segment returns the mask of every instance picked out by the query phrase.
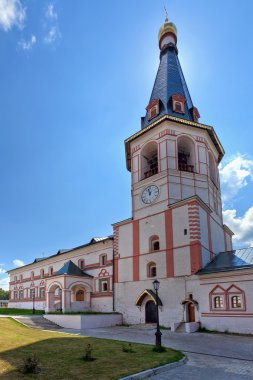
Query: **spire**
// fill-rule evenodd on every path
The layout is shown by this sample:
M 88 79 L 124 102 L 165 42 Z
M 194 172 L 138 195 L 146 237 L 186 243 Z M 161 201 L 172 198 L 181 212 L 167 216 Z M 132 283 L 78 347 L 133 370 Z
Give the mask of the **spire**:
M 165 115 L 168 115 L 192 121 L 198 122 L 199 114 L 197 109 L 193 105 L 191 98 L 182 70 L 178 57 L 177 40 L 177 28 L 173 23 L 169 21 L 166 10 L 166 19 L 159 31 L 158 37 L 160 52 L 160 63 L 149 103 L 146 109 L 147 111 L 146 115 L 142 120 L 142 129 Z

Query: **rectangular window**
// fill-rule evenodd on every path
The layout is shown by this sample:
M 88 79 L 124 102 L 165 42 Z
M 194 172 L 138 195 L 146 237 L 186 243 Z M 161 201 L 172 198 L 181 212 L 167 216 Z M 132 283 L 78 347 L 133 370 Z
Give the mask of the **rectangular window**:
M 24 297 L 23 290 L 19 291 L 19 298 L 21 301 Z
M 16 300 L 18 299 L 18 293 L 19 292 L 15 291 L 13 293 L 13 299 Z
M 43 287 L 44 288 L 40 288 L 39 291 L 39 298 L 45 298 L 45 288 Z
M 100 279 L 99 282 L 99 292 L 108 292 L 109 290 L 109 279 Z
M 100 258 L 100 264 L 104 266 L 105 264 L 106 266 L 107 260 L 107 255 L 102 255 Z
M 35 289 L 30 289 L 30 297 L 31 299 L 35 298 Z

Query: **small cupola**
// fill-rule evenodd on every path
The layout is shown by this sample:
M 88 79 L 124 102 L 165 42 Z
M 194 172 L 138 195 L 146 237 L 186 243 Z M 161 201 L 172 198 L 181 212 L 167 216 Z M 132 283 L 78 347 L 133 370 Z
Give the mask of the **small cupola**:
M 166 16 L 165 22 L 162 26 L 159 31 L 158 40 L 159 38 L 159 46 L 160 50 L 163 50 L 164 47 L 170 44 L 176 45 L 177 43 L 177 29 L 175 25 L 171 21 L 170 23 L 168 19 Z

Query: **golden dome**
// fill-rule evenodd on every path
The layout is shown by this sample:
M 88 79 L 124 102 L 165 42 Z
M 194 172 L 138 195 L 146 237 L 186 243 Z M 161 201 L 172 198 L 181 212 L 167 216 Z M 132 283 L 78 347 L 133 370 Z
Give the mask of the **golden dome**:
M 158 39 L 159 37 L 159 45 L 161 40 L 161 39 L 165 34 L 170 33 L 174 34 L 177 41 L 177 29 L 175 25 L 171 21 L 170 23 L 167 17 L 165 20 L 165 22 L 160 29 L 159 32 Z

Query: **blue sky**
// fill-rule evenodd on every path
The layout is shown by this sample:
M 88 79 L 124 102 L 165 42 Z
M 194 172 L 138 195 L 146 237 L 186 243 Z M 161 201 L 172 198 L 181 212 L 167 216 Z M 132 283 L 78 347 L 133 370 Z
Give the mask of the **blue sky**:
M 148 103 L 159 62 L 157 33 L 164 20 L 164 1 L 138 0 L 123 2 L 112 0 L 95 2 L 60 0 L 53 1 L 37 0 L 0 0 L 0 168 L 1 172 L 0 203 L 0 287 L 8 284 L 5 270 L 32 261 L 37 257 L 53 254 L 59 249 L 68 248 L 85 243 L 93 236 L 104 236 L 112 233 L 111 223 L 129 217 L 131 212 L 130 191 L 130 174 L 126 171 L 123 140 L 140 128 L 140 120 Z M 252 118 L 253 59 L 252 28 L 253 1 L 245 0 L 240 3 L 234 0 L 204 2 L 200 0 L 171 0 L 167 5 L 169 18 L 177 25 L 179 56 L 194 104 L 200 111 L 202 123 L 213 125 L 226 151 L 221 170 L 225 222 L 235 231 L 235 246 L 253 245 L 253 189 Z

